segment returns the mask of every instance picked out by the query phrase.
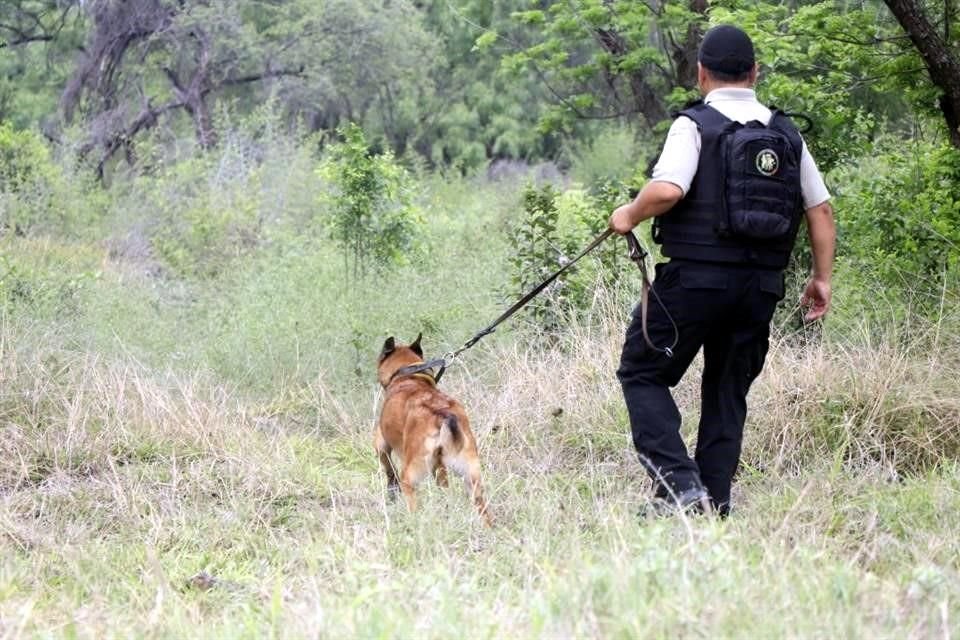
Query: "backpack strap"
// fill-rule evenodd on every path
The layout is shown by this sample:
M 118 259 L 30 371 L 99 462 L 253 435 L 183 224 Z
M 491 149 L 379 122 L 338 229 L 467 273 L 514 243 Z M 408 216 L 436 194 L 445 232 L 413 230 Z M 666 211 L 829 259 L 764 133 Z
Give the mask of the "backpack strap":
M 705 128 L 721 127 L 733 121 L 716 109 L 705 103 L 699 101 L 691 106 L 683 109 L 675 114 L 677 117 L 681 116 L 685 116 L 695 122 L 701 131 Z
M 803 146 L 803 141 L 799 129 L 788 114 L 779 109 L 774 106 L 770 106 L 772 114 L 769 122 L 767 126 L 780 132 L 786 136 L 793 147 L 799 161 Z
M 768 107 L 773 113 L 778 114 L 784 119 L 790 122 L 796 129 L 802 135 L 810 131 L 814 128 L 814 122 L 810 117 L 802 113 L 796 112 L 787 112 L 780 109 L 773 105 L 768 105 Z M 795 123 L 794 118 L 802 121 L 805 126 L 802 128 Z

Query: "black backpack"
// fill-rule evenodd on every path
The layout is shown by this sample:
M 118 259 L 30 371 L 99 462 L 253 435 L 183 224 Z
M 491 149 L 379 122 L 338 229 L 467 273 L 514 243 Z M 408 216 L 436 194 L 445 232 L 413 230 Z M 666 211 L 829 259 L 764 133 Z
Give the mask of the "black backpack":
M 803 215 L 800 175 L 800 166 L 803 143 L 799 130 L 785 114 L 774 109 L 767 126 L 757 120 L 742 124 L 728 118 L 711 106 L 698 101 L 675 115 L 688 117 L 697 124 L 701 135 L 701 147 L 698 168 L 688 191 L 672 210 L 653 220 L 653 240 L 662 245 L 663 256 L 700 261 L 751 264 L 777 269 L 787 266 Z
M 768 125 L 755 120 L 744 124 L 731 120 L 722 131 L 720 143 L 724 160 L 722 170 L 723 195 L 720 212 L 715 229 L 720 237 L 737 237 L 751 240 L 774 241 L 792 237 L 800 220 L 802 209 L 800 170 L 802 143 L 798 130 L 783 112 L 774 109 Z

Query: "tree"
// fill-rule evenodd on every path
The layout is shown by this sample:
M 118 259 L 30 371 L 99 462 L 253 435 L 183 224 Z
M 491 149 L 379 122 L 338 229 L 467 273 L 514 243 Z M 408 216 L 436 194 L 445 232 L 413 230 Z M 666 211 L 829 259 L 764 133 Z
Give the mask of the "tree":
M 86 24 L 79 0 L 6 0 L 0 3 L 0 119 L 13 122 L 19 129 L 40 122 L 51 125 L 43 119 L 55 112 L 60 90 L 71 60 L 81 43 Z M 53 126 L 43 126 L 48 137 L 53 135 Z
M 326 199 L 332 211 L 328 221 L 333 239 L 338 243 L 343 254 L 345 275 L 354 282 L 365 275 L 372 263 L 380 267 L 401 261 L 414 245 L 414 234 L 417 220 L 410 204 L 410 188 L 408 176 L 403 168 L 396 164 L 390 151 L 379 155 L 372 153 L 362 129 L 353 122 L 337 129 L 344 141 L 331 147 L 329 156 L 319 168 L 319 174 L 333 186 L 334 190 Z
M 491 160 L 503 158 L 535 159 L 556 154 L 555 140 L 538 132 L 536 128 L 540 105 L 547 101 L 541 83 L 530 73 L 510 77 L 499 69 L 502 48 L 521 36 L 522 26 L 512 19 L 512 13 L 527 5 L 526 0 L 460 0 L 456 2 L 419 3 L 424 16 L 424 25 L 440 44 L 437 63 L 429 67 L 430 91 L 425 104 L 407 120 L 407 141 L 422 156 L 439 165 L 451 165 L 466 169 L 482 166 Z M 395 148 L 401 153 L 406 144 L 397 144 Z
M 87 7 L 93 24 L 85 51 L 64 91 L 62 102 L 65 117 L 69 122 L 79 108 L 90 118 L 90 138 L 83 148 L 85 154 L 98 147 L 101 151 L 96 170 L 102 176 L 105 164 L 120 148 L 132 155 L 132 141 L 142 131 L 156 125 L 162 115 L 179 110 L 189 113 L 199 147 L 208 148 L 216 142 L 217 134 L 211 118 L 211 97 L 231 87 L 302 72 L 302 66 L 282 54 L 294 43 L 276 43 L 266 46 L 240 3 L 219 0 L 170 2 L 163 0 L 96 0 Z
M 64 92 L 61 106 L 68 122 L 80 114 L 88 125 L 89 137 L 82 150 L 85 154 L 98 150 L 97 171 L 102 175 L 106 163 L 121 149 L 132 161 L 134 140 L 163 120 L 174 123 L 177 114 L 187 114 L 198 146 L 206 150 L 217 143 L 218 135 L 213 106 L 220 100 L 250 108 L 272 93 L 294 118 L 306 117 L 311 127 L 332 128 L 345 119 L 361 120 L 377 99 L 400 82 L 415 83 L 417 59 L 423 59 L 428 44 L 416 22 L 418 15 L 407 3 L 335 0 L 319 3 L 308 0 L 94 0 L 86 4 L 92 25 L 84 52 Z
M 960 48 L 957 44 L 960 31 L 957 26 L 958 9 L 954 0 L 943 0 L 942 5 L 942 19 L 939 28 L 930 17 L 927 7 L 931 4 L 913 0 L 884 0 L 887 5 L 907 34 L 923 61 L 934 85 L 942 92 L 938 99 L 939 106 L 947 126 L 951 143 L 954 147 L 960 149 Z
M 960 114 L 960 65 L 955 44 L 958 30 L 954 2 L 943 1 L 940 22 L 931 20 L 921 1 L 887 0 L 886 5 L 895 5 L 915 33 L 908 39 L 880 0 L 851 3 L 821 2 L 748 2 L 741 0 L 717 0 L 709 4 L 709 24 L 706 3 L 684 0 L 640 3 L 623 0 L 577 0 L 573 2 L 540 3 L 541 8 L 515 13 L 517 20 L 538 27 L 543 36 L 531 43 L 517 43 L 517 51 L 503 60 L 508 69 L 534 68 L 549 88 L 554 104 L 541 118 L 544 129 L 569 129 L 574 122 L 605 118 L 626 118 L 639 113 L 648 129 L 667 119 L 670 112 L 696 95 L 696 52 L 706 26 L 728 22 L 743 27 L 753 37 L 761 70 L 758 94 L 762 101 L 808 116 L 808 140 L 823 168 L 828 169 L 842 159 L 865 151 L 875 136 L 885 128 L 906 135 L 904 122 L 912 123 L 930 113 L 929 105 L 937 101 L 954 139 Z M 933 82 L 917 81 L 917 72 L 926 66 Z
M 0 49 L 17 47 L 26 44 L 37 42 L 50 42 L 56 39 L 60 33 L 66 29 L 70 20 L 79 14 L 80 0 L 65 0 L 58 2 L 54 0 L 7 0 L 0 5 Z
M 572 120 L 621 118 L 639 113 L 650 128 L 666 118 L 671 110 L 690 97 L 696 85 L 696 54 L 706 18 L 707 1 L 645 3 L 623 0 L 577 0 L 573 2 L 553 3 L 546 8 L 518 12 L 515 17 L 525 24 L 538 27 L 544 38 L 535 43 L 521 46 L 519 51 L 505 59 L 506 66 L 516 71 L 531 66 L 547 86 L 555 101 L 555 106 L 546 115 L 543 122 L 546 129 L 568 128 Z
M 437 70 L 448 68 L 438 36 L 425 27 L 423 12 L 410 2 L 383 0 L 327 0 L 320 2 L 305 0 L 308 8 L 304 21 L 311 29 L 309 46 L 305 47 L 304 76 L 299 82 L 283 82 L 278 97 L 291 117 L 303 119 L 309 130 L 331 131 L 348 122 L 360 122 L 375 146 L 387 143 L 399 154 L 403 153 L 416 135 L 436 113 L 434 81 Z M 302 26 L 292 24 L 285 27 L 293 37 Z

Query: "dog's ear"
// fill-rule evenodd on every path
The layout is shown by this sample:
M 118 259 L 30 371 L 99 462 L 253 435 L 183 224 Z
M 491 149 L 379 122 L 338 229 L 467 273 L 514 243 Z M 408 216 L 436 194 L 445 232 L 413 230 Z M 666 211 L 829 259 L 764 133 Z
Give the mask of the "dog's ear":
M 388 337 L 384 343 L 383 347 L 378 359 L 381 362 L 393 352 L 396 348 L 395 344 L 395 340 L 393 336 Z
M 419 357 L 423 358 L 423 352 L 420 344 L 422 337 L 422 333 L 418 333 L 418 336 L 410 346 L 410 349 L 414 351 Z

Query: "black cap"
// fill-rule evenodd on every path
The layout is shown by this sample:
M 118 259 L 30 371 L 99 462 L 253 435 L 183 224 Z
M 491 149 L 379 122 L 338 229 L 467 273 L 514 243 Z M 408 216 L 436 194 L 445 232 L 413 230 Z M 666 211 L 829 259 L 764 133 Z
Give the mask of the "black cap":
M 704 36 L 699 50 L 698 59 L 703 66 L 710 70 L 735 75 L 751 70 L 755 64 L 754 48 L 750 38 L 743 30 L 731 25 L 720 25 L 710 29 Z

